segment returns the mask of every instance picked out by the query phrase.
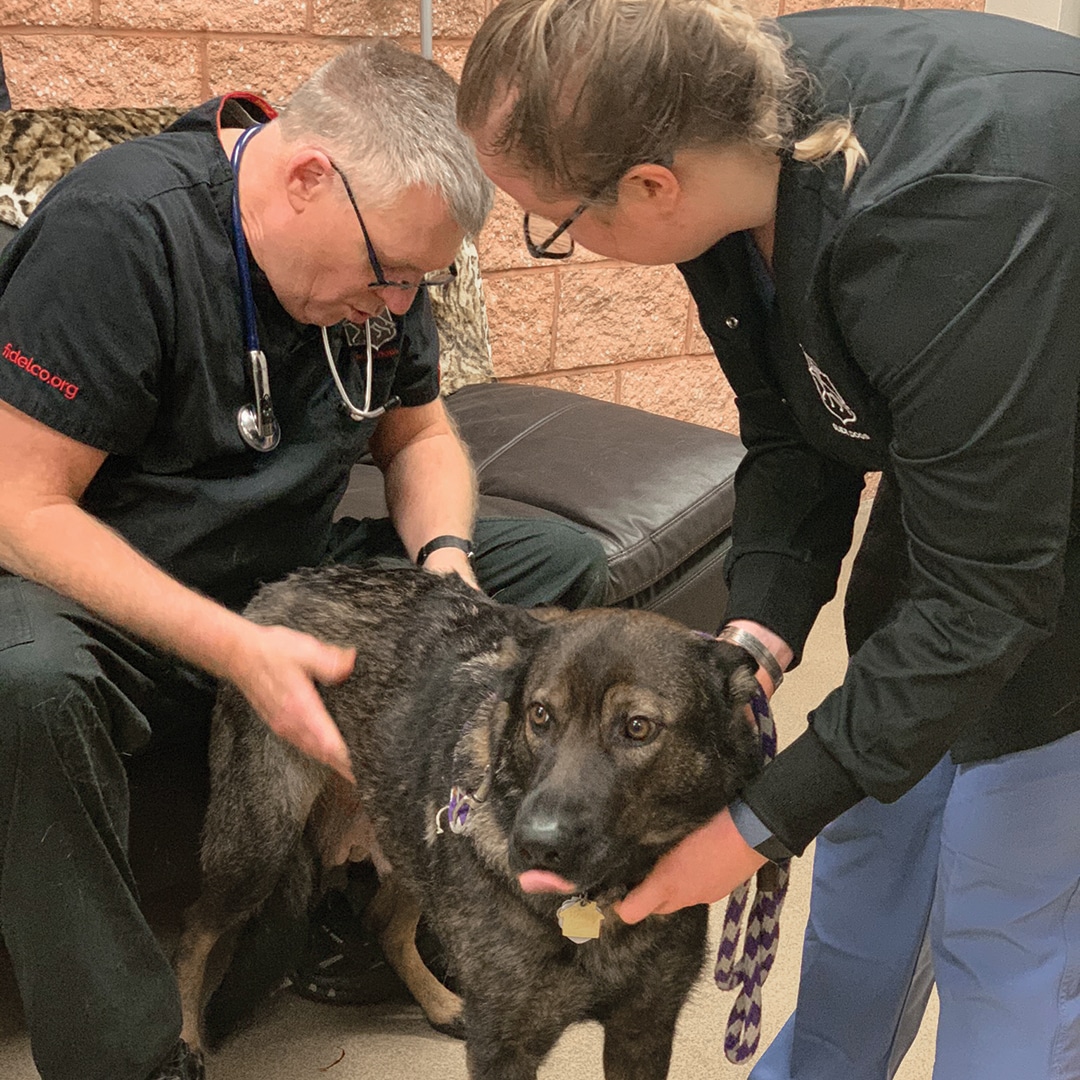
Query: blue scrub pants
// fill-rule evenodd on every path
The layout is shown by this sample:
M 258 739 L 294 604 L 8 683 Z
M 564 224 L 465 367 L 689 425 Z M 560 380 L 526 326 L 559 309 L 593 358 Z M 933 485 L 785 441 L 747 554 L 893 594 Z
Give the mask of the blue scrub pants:
M 817 838 L 811 900 L 796 1011 L 750 1073 L 752 1080 L 884 1080 L 893 1076 L 916 1034 L 935 979 L 940 1001 L 934 1080 L 1080 1080 L 1080 731 L 1033 748 L 958 767 L 947 755 L 918 785 L 892 805 L 866 799 L 828 826 Z M 1041 708 L 1065 723 L 1080 691 L 1080 556 L 1074 545 L 1067 554 L 1067 588 L 1055 639 L 1032 656 L 1000 700 L 994 723 L 1007 730 Z M 845 625 L 850 653 L 882 622 L 907 590 L 907 555 L 896 488 L 884 477 L 845 597 Z
M 1080 1075 L 1080 732 L 1044 746 L 985 762 L 956 766 L 947 757 L 915 788 L 891 806 L 866 799 L 823 831 L 817 840 L 812 897 L 796 1011 L 753 1069 L 750 1080 L 882 1080 L 892 1077 L 916 1034 L 934 979 L 940 1000 L 934 1080 L 1076 1080 Z

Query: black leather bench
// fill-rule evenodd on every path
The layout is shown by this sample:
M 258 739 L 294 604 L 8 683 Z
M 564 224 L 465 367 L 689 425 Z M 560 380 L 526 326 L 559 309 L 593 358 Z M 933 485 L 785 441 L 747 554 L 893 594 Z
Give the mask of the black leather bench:
M 487 383 L 463 387 L 445 399 L 477 466 L 482 516 L 557 516 L 595 531 L 607 553 L 610 576 L 606 604 L 655 610 L 700 630 L 717 630 L 726 596 L 721 567 L 730 543 L 734 473 L 743 451 L 735 437 L 712 429 L 559 390 L 522 384 Z M 355 516 L 379 516 L 385 513 L 381 476 L 370 463 L 355 466 L 339 512 Z

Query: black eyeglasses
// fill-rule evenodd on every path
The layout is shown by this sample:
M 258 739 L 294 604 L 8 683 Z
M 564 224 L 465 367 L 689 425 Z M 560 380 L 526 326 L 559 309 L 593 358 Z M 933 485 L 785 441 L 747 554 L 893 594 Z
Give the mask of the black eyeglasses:
M 525 243 L 531 257 L 542 259 L 565 259 L 573 253 L 575 246 L 573 238 L 567 233 L 567 229 L 573 224 L 586 208 L 587 203 L 581 203 L 562 223 L 555 226 L 554 223 L 542 218 L 537 219 L 537 225 L 544 230 L 554 227 L 542 241 L 537 242 L 533 239 L 529 213 L 525 213 L 523 223 Z
M 446 270 L 432 272 L 424 275 L 419 281 L 411 282 L 388 280 L 384 275 L 350 185 L 344 173 L 334 162 L 330 161 L 331 166 L 340 178 L 342 182 L 364 237 L 369 262 L 376 280 L 367 284 L 370 289 L 387 288 L 406 290 L 413 290 L 444 286 L 453 281 L 457 276 L 456 264 L 452 263 Z

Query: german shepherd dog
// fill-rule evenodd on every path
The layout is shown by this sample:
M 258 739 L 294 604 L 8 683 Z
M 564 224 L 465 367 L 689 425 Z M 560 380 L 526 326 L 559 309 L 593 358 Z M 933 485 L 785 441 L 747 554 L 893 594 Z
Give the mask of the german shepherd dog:
M 388 959 L 436 1027 L 464 1034 L 471 1080 L 530 1080 L 563 1031 L 576 1020 L 595 1019 L 603 1025 L 606 1080 L 662 1080 L 667 1075 L 677 1017 L 704 962 L 708 910 L 704 904 L 628 927 L 610 909 L 670 848 L 726 805 L 760 768 L 760 748 L 743 709 L 756 687 L 748 655 L 653 613 L 615 609 L 528 611 L 494 603 L 458 579 L 411 568 L 338 567 L 300 572 L 259 592 L 246 613 L 258 623 L 286 625 L 358 651 L 353 675 L 322 694 L 350 749 L 356 789 L 272 734 L 233 688 L 222 689 L 211 735 L 211 794 L 202 847 L 203 889 L 189 913 L 178 956 L 186 1041 L 197 1049 L 209 951 L 224 933 L 238 929 L 276 890 L 298 915 L 307 911 L 322 867 L 371 856 L 380 872 L 380 891 L 368 911 Z M 460 986 L 460 998 L 441 985 L 418 958 L 414 933 L 422 911 L 442 942 Z M 522 889 L 530 880 L 574 883 L 574 897 Z

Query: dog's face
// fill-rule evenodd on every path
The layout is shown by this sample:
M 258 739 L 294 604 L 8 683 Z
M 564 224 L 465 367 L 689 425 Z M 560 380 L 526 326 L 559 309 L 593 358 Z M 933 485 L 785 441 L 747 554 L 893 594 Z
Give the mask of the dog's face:
M 744 710 L 756 684 L 742 652 L 692 633 L 670 620 L 644 612 L 605 610 L 570 614 L 552 622 L 527 657 L 496 752 L 496 786 L 503 789 L 498 812 L 509 839 L 509 864 L 515 875 L 542 872 L 596 898 L 615 899 L 641 880 L 664 852 L 726 805 L 759 768 L 759 747 Z

